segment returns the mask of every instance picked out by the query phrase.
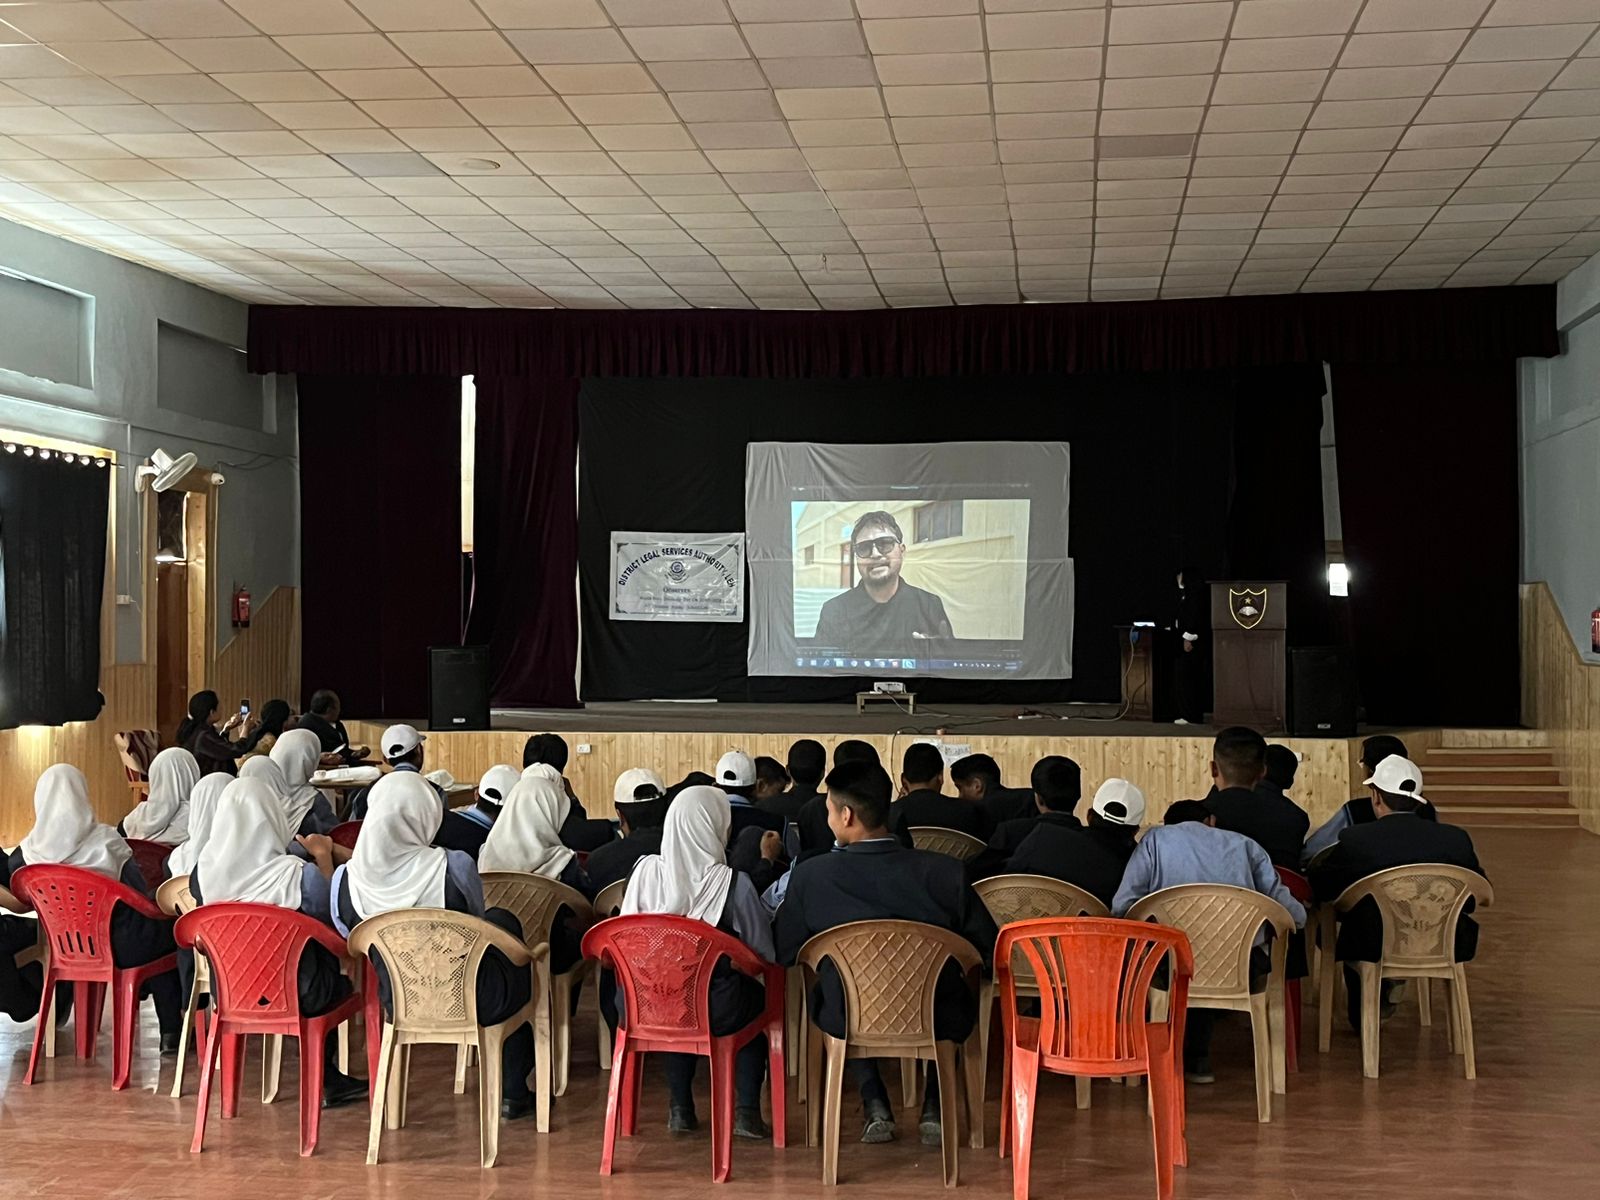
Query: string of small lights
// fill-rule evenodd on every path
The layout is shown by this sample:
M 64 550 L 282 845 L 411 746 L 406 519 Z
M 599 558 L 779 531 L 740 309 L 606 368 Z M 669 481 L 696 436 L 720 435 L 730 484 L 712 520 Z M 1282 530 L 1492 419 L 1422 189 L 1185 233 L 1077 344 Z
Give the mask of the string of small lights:
M 36 457 L 42 461 L 58 460 L 65 463 L 86 466 L 92 465 L 103 469 L 109 466 L 109 460 L 103 457 L 71 452 L 58 451 L 26 444 L 7 442 L 2 445 L 6 454 L 15 454 L 19 452 L 25 457 Z

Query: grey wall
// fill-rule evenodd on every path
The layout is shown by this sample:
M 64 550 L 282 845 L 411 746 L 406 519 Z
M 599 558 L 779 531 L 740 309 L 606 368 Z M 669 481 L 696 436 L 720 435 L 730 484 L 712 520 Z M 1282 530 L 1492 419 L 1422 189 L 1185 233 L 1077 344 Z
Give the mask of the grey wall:
M 175 454 L 189 449 L 228 479 L 220 490 L 217 545 L 210 550 L 217 585 L 219 648 L 231 637 L 227 607 L 234 582 L 249 588 L 258 604 L 275 586 L 299 584 L 297 445 L 292 381 L 250 376 L 243 368 L 247 306 L 215 293 L 53 236 L 0 220 L 0 415 L 0 427 L 115 449 L 123 469 L 116 471 L 116 592 L 129 599 L 117 609 L 117 662 L 135 662 L 142 658 L 141 517 L 132 486 L 132 469 L 158 445 Z
M 1523 579 L 1548 583 L 1579 648 L 1592 662 L 1600 659 L 1590 652 L 1590 614 L 1600 603 L 1600 256 L 1596 256 L 1558 283 L 1558 321 L 1563 333 L 1564 354 L 1549 360 L 1525 360 L 1521 363 Z

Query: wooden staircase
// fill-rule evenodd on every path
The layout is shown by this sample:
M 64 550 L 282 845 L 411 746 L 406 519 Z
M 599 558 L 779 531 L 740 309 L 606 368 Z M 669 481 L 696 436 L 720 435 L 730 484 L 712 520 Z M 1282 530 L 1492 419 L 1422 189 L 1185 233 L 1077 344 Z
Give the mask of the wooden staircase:
M 1511 743 L 1509 735 L 1505 745 L 1445 746 L 1425 750 L 1419 764 L 1424 774 L 1424 792 L 1446 822 L 1469 828 L 1579 828 L 1580 822 L 1550 748 Z M 1529 735 L 1519 732 L 1515 740 L 1525 743 Z

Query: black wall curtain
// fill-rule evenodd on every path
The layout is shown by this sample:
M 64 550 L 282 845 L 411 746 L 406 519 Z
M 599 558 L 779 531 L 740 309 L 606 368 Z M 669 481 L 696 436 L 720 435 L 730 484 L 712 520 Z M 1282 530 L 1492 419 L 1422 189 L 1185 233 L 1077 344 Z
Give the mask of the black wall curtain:
M 53 725 L 94 719 L 99 713 L 100 624 L 107 543 L 110 468 L 68 462 L 52 451 L 48 459 L 18 449 L 0 452 L 0 729 L 27 724 Z
M 1519 446 L 1515 363 L 1392 369 L 1337 365 L 1332 376 L 1344 547 L 1351 571 L 1350 604 L 1366 718 L 1373 724 L 1437 724 L 1449 726 L 1516 726 L 1519 722 Z
M 577 380 L 536 380 L 478 375 L 475 381 L 477 395 L 474 520 L 474 585 L 467 641 L 490 646 L 492 703 L 502 707 L 576 707 L 577 607 L 574 585 L 578 532 L 575 470 L 577 446 Z
M 302 546 L 302 678 L 306 693 L 325 686 L 339 692 L 346 714 L 422 718 L 427 712 L 427 647 L 460 644 L 460 498 L 461 384 L 458 377 L 301 375 L 298 380 Z
M 1069 550 L 1076 564 L 1074 680 L 1018 682 L 918 681 L 919 697 L 928 702 L 1023 703 L 1054 699 L 1115 700 L 1121 691 L 1115 624 L 1168 618 L 1175 599 L 1174 573 L 1187 561 L 1211 579 L 1229 578 L 1235 554 L 1248 549 L 1254 570 L 1273 578 L 1300 578 L 1322 547 L 1321 489 L 1277 489 L 1263 513 L 1234 533 L 1229 506 L 1241 489 L 1255 504 L 1263 468 L 1238 461 L 1235 439 L 1248 432 L 1247 451 L 1265 437 L 1288 463 L 1316 462 L 1323 384 L 1320 367 L 1275 370 L 893 381 L 586 380 L 580 395 L 579 556 L 585 699 L 690 698 L 771 701 L 839 700 L 858 690 L 859 680 L 747 677 L 747 625 L 609 621 L 609 532 L 626 528 L 705 533 L 744 529 L 745 444 L 763 440 L 877 443 L 955 440 L 1065 440 L 1072 444 Z

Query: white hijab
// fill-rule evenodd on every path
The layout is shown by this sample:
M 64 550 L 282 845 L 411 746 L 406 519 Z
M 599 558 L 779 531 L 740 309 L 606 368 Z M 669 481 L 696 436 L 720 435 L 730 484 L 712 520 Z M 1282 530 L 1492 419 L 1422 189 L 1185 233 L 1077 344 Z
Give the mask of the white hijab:
M 731 823 L 729 799 L 721 789 L 709 786 L 694 786 L 681 791 L 667 811 L 660 855 L 641 857 L 632 873 L 621 908 L 621 915 L 654 914 L 685 916 L 714 925 L 720 920 L 733 879 L 733 871 L 725 864 L 725 848 Z
M 228 783 L 217 804 L 209 836 L 199 854 L 200 883 L 205 902 L 246 901 L 299 910 L 302 900 L 301 883 L 305 861 L 284 852 L 290 839 L 283 808 L 269 787 L 258 779 L 236 779 Z
M 310 785 L 310 778 L 318 770 L 321 754 L 321 743 L 317 735 L 310 730 L 296 729 L 286 731 L 278 736 L 270 752 L 271 761 L 278 766 L 286 782 L 285 803 L 291 835 L 297 830 L 319 796 L 318 790 Z
M 169 747 L 156 755 L 148 770 L 149 790 L 146 798 L 133 808 L 123 820 L 123 829 L 127 837 L 174 845 L 183 844 L 189 838 L 190 796 L 201 777 L 198 761 L 189 750 Z
M 478 859 L 480 871 L 494 870 L 527 872 L 557 880 L 575 854 L 561 843 L 559 831 L 570 810 L 570 802 L 557 770 L 547 764 L 535 764 L 526 768 L 506 799 L 481 849 Z
M 34 800 L 35 825 L 19 846 L 27 864 L 56 864 L 83 868 L 116 880 L 131 857 L 130 848 L 112 827 L 97 823 L 89 802 L 86 778 L 77 767 L 66 764 L 58 764 L 48 768 L 37 781 Z
M 189 796 L 189 838 L 173 851 L 168 860 L 168 868 L 172 878 L 190 873 L 198 861 L 198 855 L 206 843 L 213 827 L 218 801 L 228 787 L 237 781 L 232 777 L 217 771 L 200 779 Z M 268 794 L 273 796 L 274 803 L 279 803 L 268 786 Z
M 390 772 L 373 785 L 368 795 L 368 808 L 357 845 L 345 869 L 354 908 L 362 919 L 395 910 L 419 907 L 445 908 L 447 851 L 430 845 L 442 821 L 438 794 L 422 776 L 413 772 Z

